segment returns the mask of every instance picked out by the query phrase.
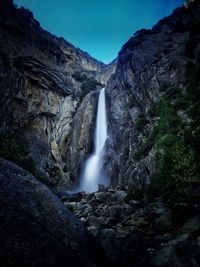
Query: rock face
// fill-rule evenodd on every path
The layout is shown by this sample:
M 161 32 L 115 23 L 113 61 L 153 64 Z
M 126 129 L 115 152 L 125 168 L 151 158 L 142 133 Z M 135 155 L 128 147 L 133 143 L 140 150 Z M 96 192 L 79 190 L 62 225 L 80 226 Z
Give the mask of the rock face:
M 122 47 L 117 59 L 107 66 L 91 57 L 62 38 L 58 38 L 43 30 L 30 11 L 23 8 L 17 9 L 11 0 L 0 0 L 0 136 L 2 141 L 0 145 L 0 153 L 4 152 L 5 157 L 12 152 L 5 149 L 11 135 L 15 150 L 21 148 L 24 169 L 29 162 L 37 179 L 27 171 L 4 159 L 0 159 L 0 261 L 3 266 L 42 266 L 99 267 L 104 266 L 127 267 L 184 266 L 198 267 L 200 260 L 200 211 L 199 204 L 189 207 L 180 202 L 179 211 L 164 204 L 160 198 L 155 198 L 154 202 L 149 203 L 143 191 L 150 181 L 150 176 L 154 172 L 156 154 L 153 130 L 158 120 L 154 108 L 163 96 L 168 97 L 169 89 L 176 88 L 184 95 L 185 89 L 185 72 L 188 59 L 195 61 L 200 50 L 200 2 L 196 0 L 189 0 L 185 6 L 176 10 L 172 15 L 162 20 L 150 30 L 140 30 Z M 91 194 L 79 193 L 69 195 L 68 189 L 77 184 L 82 164 L 93 148 L 93 135 L 98 95 L 101 86 L 106 86 L 106 95 L 109 136 L 106 142 L 105 172 L 110 179 L 112 187 L 99 186 L 99 191 Z M 177 108 L 177 114 L 184 121 L 190 120 L 184 110 Z M 36 171 L 30 159 L 29 151 L 36 164 Z M 14 135 L 20 136 L 22 140 L 16 144 Z M 48 184 L 52 191 L 38 180 L 40 178 Z M 198 186 L 194 192 L 197 196 L 199 192 Z M 5 144 L 3 139 L 5 132 L 7 138 Z M 58 194 L 62 203 L 52 192 Z M 28 153 L 24 147 L 25 143 L 28 147 Z
M 67 266 L 89 266 L 93 267 L 101 265 L 101 257 L 104 262 L 103 251 L 95 242 L 79 220 L 74 217 L 63 205 L 51 191 L 28 172 L 8 161 L 0 159 L 0 181 L 1 185 L 0 190 L 0 232 L 0 261 L 3 266 Z
M 154 172 L 155 158 L 155 152 L 153 148 L 153 143 L 150 138 L 157 118 L 151 114 L 155 103 L 158 103 L 161 97 L 166 94 L 168 88 L 179 88 L 183 93 L 185 89 L 185 76 L 186 64 L 189 58 L 194 58 L 199 49 L 200 37 L 200 5 L 199 1 L 193 1 L 188 8 L 183 7 L 178 9 L 170 16 L 162 20 L 151 30 L 142 30 L 138 32 L 124 45 L 119 53 L 117 67 L 115 74 L 109 80 L 106 89 L 108 104 L 108 110 L 110 130 L 110 134 L 113 138 L 110 147 L 108 143 L 108 153 L 115 155 L 110 162 L 112 166 L 108 166 L 107 171 L 113 183 L 132 188 L 144 188 L 149 182 L 149 177 Z M 146 149 L 139 157 L 139 152 L 145 143 Z
M 72 177 L 79 177 L 79 172 L 81 168 L 81 165 L 86 158 L 86 155 L 92 151 L 92 144 L 91 140 L 93 140 L 93 131 L 95 123 L 95 117 L 97 104 L 98 94 L 97 92 L 90 92 L 84 99 L 81 105 L 74 116 L 68 141 L 66 145 L 67 161 L 66 165 L 69 170 L 70 168 Z
M 106 145 L 107 149 L 105 163 L 106 174 L 110 179 L 112 185 L 118 185 L 132 188 L 145 188 L 155 168 L 155 153 L 152 132 L 158 118 L 152 114 L 153 105 L 159 102 L 160 98 L 167 93 L 168 88 L 177 88 L 184 92 L 185 88 L 185 70 L 188 59 L 194 59 L 199 49 L 200 37 L 199 29 L 200 22 L 199 1 L 189 1 L 185 7 L 179 8 L 170 16 L 162 20 L 150 30 L 140 30 L 122 47 L 117 59 L 107 66 L 91 57 L 62 38 L 58 38 L 43 30 L 33 16 L 31 12 L 23 8 L 17 9 L 12 2 L 3 0 L 0 5 L 2 11 L 0 17 L 0 78 L 0 132 L 13 132 L 21 136 L 28 144 L 30 152 L 42 174 L 53 186 L 58 182 L 70 186 L 78 180 L 82 162 L 92 150 L 92 142 L 98 93 L 101 86 L 106 85 L 106 95 L 109 129 L 109 137 Z M 55 179 L 51 177 L 55 167 L 59 169 L 61 179 Z M 179 115 L 184 117 L 184 111 L 178 110 Z M 145 151 L 141 152 L 145 144 Z
M 102 70 L 108 66 L 92 58 L 87 54 L 61 38 L 58 38 L 43 30 L 38 22 L 33 18 L 33 14 L 29 11 L 23 8 L 18 9 L 13 5 L 12 1 L 1 1 L 0 7 L 2 11 L 0 17 L 0 36 L 1 40 L 0 49 L 0 107 L 0 131 L 9 132 L 13 132 L 17 134 L 28 143 L 29 149 L 33 158 L 44 175 L 49 176 L 52 168 L 57 167 L 62 171 L 65 170 L 63 183 L 67 181 L 75 165 L 69 165 L 69 160 L 66 155 L 70 155 L 70 151 L 66 152 L 66 145 L 69 136 L 73 136 L 74 125 L 73 118 L 76 120 L 79 115 L 75 115 L 77 111 L 80 114 L 82 107 L 81 103 L 87 93 L 91 90 L 96 90 L 97 81 L 106 82 L 114 69 L 102 78 L 100 74 Z M 80 125 L 82 133 L 91 142 L 91 126 Z M 93 123 L 95 107 L 88 109 L 87 114 L 90 118 L 89 122 Z M 79 146 L 73 148 L 79 153 L 83 146 L 82 141 L 77 140 L 72 144 Z M 95 97 L 98 94 L 94 94 L 93 99 L 93 103 L 95 106 Z M 83 105 L 87 105 L 87 100 L 83 100 Z M 89 151 L 86 148 L 82 153 Z M 68 169 L 66 169 L 66 163 L 67 161 Z M 78 121 L 77 123 L 86 123 Z M 52 183 L 56 182 L 51 179 Z

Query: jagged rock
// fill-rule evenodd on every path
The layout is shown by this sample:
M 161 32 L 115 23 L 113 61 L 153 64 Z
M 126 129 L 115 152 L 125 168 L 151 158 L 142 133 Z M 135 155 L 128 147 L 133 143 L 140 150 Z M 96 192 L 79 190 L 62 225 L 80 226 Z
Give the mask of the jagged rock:
M 97 200 L 105 204 L 107 203 L 111 203 L 110 202 L 112 195 L 108 192 L 97 192 L 99 193 L 95 193 L 95 196 Z
M 119 202 L 123 202 L 121 201 L 124 200 L 125 196 L 126 198 L 127 192 L 125 191 L 119 190 L 117 191 L 113 194 L 111 198 L 111 202 L 117 202 L 115 203 Z

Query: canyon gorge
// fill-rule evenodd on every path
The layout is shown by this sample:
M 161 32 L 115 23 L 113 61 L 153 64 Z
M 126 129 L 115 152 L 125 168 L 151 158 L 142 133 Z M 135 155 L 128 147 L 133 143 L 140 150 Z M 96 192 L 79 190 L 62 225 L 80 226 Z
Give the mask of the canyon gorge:
M 24 8 L 17 8 L 11 0 L 0 0 L 0 7 L 0 183 L 0 227 L 1 233 L 0 266 L 53 266 L 96 267 L 101 266 L 130 267 L 134 266 L 195 267 L 200 265 L 200 216 L 199 141 L 199 93 L 193 93 L 193 87 L 200 89 L 198 81 L 200 60 L 200 4 L 198 0 L 190 1 L 159 22 L 151 29 L 142 29 L 135 33 L 122 47 L 116 59 L 107 65 L 93 58 L 88 54 L 62 38 L 57 37 L 44 30 L 34 18 L 32 12 Z M 87 166 L 82 174 L 85 162 L 91 166 L 99 165 L 100 159 L 103 176 L 96 167 L 89 180 L 80 180 L 88 173 Z M 176 178 L 180 176 L 186 179 L 177 184 L 165 182 L 167 176 Z M 104 117 L 98 123 L 98 99 L 104 107 Z M 172 159 L 171 165 L 164 167 L 168 162 L 164 156 L 166 151 Z M 90 182 L 98 170 L 98 179 L 92 187 Z M 80 192 L 69 194 L 79 186 Z M 99 144 L 96 132 L 101 132 Z M 158 177 L 165 177 L 161 182 Z

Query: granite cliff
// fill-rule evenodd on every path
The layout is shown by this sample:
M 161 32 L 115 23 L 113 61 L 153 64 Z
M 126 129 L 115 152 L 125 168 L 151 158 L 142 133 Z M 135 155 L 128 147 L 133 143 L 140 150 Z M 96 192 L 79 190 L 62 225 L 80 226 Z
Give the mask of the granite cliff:
M 108 103 L 111 141 L 108 144 L 108 165 L 107 170 L 113 184 L 129 187 L 131 190 L 135 188 L 144 189 L 150 181 L 150 177 L 153 173 L 155 168 L 155 143 L 153 133 L 155 126 L 160 116 L 155 112 L 155 108 L 162 98 L 172 96 L 171 102 L 176 102 L 176 96 L 172 94 L 175 89 L 184 95 L 186 88 L 186 68 L 189 60 L 196 62 L 198 59 L 200 40 L 200 5 L 199 1 L 190 1 L 186 6 L 176 9 L 173 14 L 162 20 L 150 30 L 143 29 L 135 33 L 122 48 L 119 53 L 117 67 L 115 74 L 109 80 L 106 88 Z M 176 110 L 184 122 L 187 120 L 184 107 L 180 106 Z
M 142 266 L 157 267 L 185 266 L 198 267 L 200 259 L 200 184 L 199 180 L 200 144 L 199 114 L 200 98 L 200 2 L 196 0 L 189 1 L 182 7 L 175 10 L 172 15 L 160 21 L 150 30 L 143 29 L 135 33 L 120 50 L 117 59 L 107 65 L 101 63 L 63 39 L 55 36 L 42 29 L 29 10 L 15 7 L 12 0 L 1 0 L 0 5 L 0 177 L 1 184 L 0 189 L 0 263 L 4 266 L 96 266 L 135 267 Z M 79 181 L 81 165 L 93 148 L 93 136 L 98 95 L 103 86 L 105 86 L 109 137 L 106 142 L 105 171 L 110 180 L 110 185 L 107 189 L 101 185 L 98 192 L 87 194 L 80 192 L 76 194 L 68 194 L 67 190 L 73 188 Z
M 77 174 L 76 169 L 80 169 L 80 163 L 91 146 L 91 129 L 95 111 L 98 88 L 107 82 L 114 69 L 94 59 L 87 54 L 61 38 L 58 38 L 43 30 L 30 11 L 23 8 L 17 9 L 12 3 L 12 1 L 1 1 L 0 30 L 0 36 L 1 40 L 0 49 L 1 78 L 0 82 L 1 86 L 1 111 L 0 126 L 1 132 L 8 132 L 17 135 L 27 143 L 31 155 L 44 180 L 48 183 L 53 184 L 65 181 Z M 76 134 L 76 140 L 67 140 L 72 139 L 74 134 Z M 91 91 L 95 91 L 90 96 L 86 95 Z M 85 116 L 82 116 L 82 110 L 85 110 Z

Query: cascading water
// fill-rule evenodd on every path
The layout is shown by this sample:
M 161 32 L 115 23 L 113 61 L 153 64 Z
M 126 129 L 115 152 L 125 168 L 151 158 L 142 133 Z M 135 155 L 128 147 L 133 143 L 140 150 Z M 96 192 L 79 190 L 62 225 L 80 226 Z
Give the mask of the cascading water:
M 87 159 L 81 180 L 79 191 L 80 190 L 87 192 L 94 192 L 98 190 L 98 187 L 99 183 L 106 185 L 105 177 L 103 177 L 102 168 L 104 152 L 104 148 L 107 137 L 107 123 L 106 114 L 105 93 L 105 88 L 102 88 L 99 95 L 97 111 L 96 124 L 95 132 L 94 145 L 94 153 Z

